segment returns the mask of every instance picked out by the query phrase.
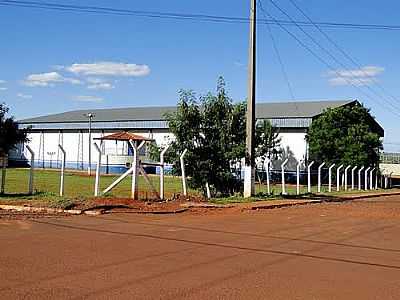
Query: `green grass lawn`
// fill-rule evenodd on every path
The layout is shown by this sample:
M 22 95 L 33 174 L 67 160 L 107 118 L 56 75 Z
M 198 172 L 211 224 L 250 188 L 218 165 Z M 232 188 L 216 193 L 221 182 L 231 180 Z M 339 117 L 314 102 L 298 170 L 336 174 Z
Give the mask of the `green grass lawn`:
M 6 180 L 5 195 L 0 197 L 1 200 L 13 199 L 50 200 L 56 203 L 67 203 L 73 199 L 79 199 L 83 200 L 94 196 L 94 192 L 95 176 L 89 177 L 84 173 L 79 173 L 71 171 L 66 171 L 65 178 L 65 194 L 64 198 L 58 197 L 60 182 L 60 172 L 56 170 L 43 170 L 39 169 L 35 170 L 34 181 L 35 196 L 26 196 L 28 189 L 29 169 L 8 169 Z M 267 186 L 257 184 L 256 189 L 257 197 L 248 199 L 244 199 L 240 196 L 231 197 L 220 199 L 214 199 L 213 202 L 222 204 L 229 203 L 250 202 L 258 200 L 281 199 L 281 184 L 271 185 L 271 196 L 267 197 Z M 182 185 L 180 177 L 165 176 L 165 194 L 166 198 L 170 198 L 175 194 L 182 193 Z M 124 198 L 130 197 L 131 187 L 131 177 L 129 176 L 120 183 L 108 196 Z M 142 175 L 139 178 L 139 198 L 144 200 L 149 199 L 155 199 L 155 195 L 152 194 L 150 186 L 145 181 Z M 101 190 L 103 190 L 111 184 L 120 175 L 102 175 L 100 182 Z M 286 185 L 286 190 L 289 199 L 296 195 L 296 186 L 292 185 Z M 150 175 L 150 179 L 156 190 L 159 191 L 159 176 Z M 359 193 L 359 191 L 336 192 L 334 187 L 334 192 L 329 194 L 331 196 L 342 196 L 342 195 Z M 307 186 L 301 186 L 300 194 L 307 194 Z M 317 194 L 317 186 L 312 186 L 312 193 Z M 322 194 L 327 194 L 327 187 L 323 185 Z M 200 195 L 198 192 L 189 189 L 190 194 Z M 375 191 L 367 191 L 370 193 Z M 362 193 L 368 193 L 363 191 Z

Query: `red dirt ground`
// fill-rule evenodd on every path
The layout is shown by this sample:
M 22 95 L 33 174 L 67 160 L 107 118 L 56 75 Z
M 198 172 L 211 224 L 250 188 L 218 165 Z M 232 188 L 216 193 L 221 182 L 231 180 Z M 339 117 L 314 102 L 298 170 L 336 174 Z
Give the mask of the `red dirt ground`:
M 0 220 L 0 299 L 246 299 L 400 299 L 400 196 L 382 197 L 383 198 L 339 203 L 329 203 L 272 210 L 248 211 L 222 211 L 199 216 L 191 213 L 172 215 L 109 214 L 97 217 L 77 216 L 65 218 L 45 218 L 26 220 Z

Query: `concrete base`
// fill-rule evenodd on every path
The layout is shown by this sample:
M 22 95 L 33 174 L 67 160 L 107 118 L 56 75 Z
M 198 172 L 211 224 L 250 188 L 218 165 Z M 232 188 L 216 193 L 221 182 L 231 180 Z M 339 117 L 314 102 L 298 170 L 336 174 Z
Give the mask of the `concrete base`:
M 247 198 L 248 198 L 254 195 L 255 193 L 255 168 L 253 168 L 249 166 L 245 166 L 244 169 L 244 197 Z

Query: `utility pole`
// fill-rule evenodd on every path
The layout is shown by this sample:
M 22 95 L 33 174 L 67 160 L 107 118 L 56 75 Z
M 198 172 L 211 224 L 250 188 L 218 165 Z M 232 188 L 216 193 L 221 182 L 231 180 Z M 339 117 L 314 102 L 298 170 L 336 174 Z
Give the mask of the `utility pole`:
M 88 167 L 88 175 L 91 176 L 91 144 L 92 138 L 91 140 L 91 135 L 92 119 L 96 116 L 92 113 L 88 113 L 84 115 L 89 119 L 88 140 L 88 152 L 88 158 L 89 162 Z
M 245 164 L 244 193 L 244 197 L 248 198 L 254 195 L 255 191 L 254 180 L 255 182 L 255 144 L 254 146 L 255 138 L 255 108 L 256 74 L 256 0 L 251 0 L 250 21 L 250 28 L 249 51 L 248 80 L 248 97 L 247 102 L 246 125 L 246 151 Z

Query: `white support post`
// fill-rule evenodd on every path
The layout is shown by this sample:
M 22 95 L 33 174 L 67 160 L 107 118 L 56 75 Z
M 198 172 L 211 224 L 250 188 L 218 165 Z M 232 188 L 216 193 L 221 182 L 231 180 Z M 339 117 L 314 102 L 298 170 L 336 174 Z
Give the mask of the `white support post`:
M 376 169 L 377 168 L 373 168 L 370 172 L 370 190 L 373 190 L 374 189 L 373 178 L 373 173 Z
M 112 190 L 115 186 L 116 186 L 125 178 L 130 174 L 133 172 L 134 166 L 133 166 L 123 174 L 108 187 L 103 191 L 103 194 L 105 194 Z
M 372 167 L 368 167 L 365 171 L 365 181 L 364 190 L 367 191 L 368 189 L 368 175 L 369 171 L 371 168 Z
M 297 165 L 296 174 L 297 181 L 296 188 L 296 194 L 299 195 L 300 195 L 300 164 L 301 166 L 300 161 Z
M 348 189 L 348 171 L 351 167 L 351 165 L 350 165 L 345 168 L 344 179 L 344 188 L 346 192 Z
M 209 184 L 210 183 L 206 182 L 206 187 L 207 199 L 211 199 L 211 193 L 210 189 Z
M 287 193 L 286 194 L 285 183 L 285 166 L 287 163 L 289 159 L 287 159 L 282 163 L 281 167 L 282 177 L 282 195 L 286 195 Z
M 379 179 L 379 170 L 378 168 L 376 174 L 375 179 L 376 177 L 375 184 L 375 189 L 378 190 L 379 181 L 378 183 Z
M 337 164 L 332 164 L 329 168 L 329 178 L 328 191 L 331 192 L 332 192 L 332 170 L 335 166 Z
M 324 165 L 325 167 L 325 162 L 323 162 L 318 168 L 318 193 L 321 193 L 321 172 Z
M 270 164 L 270 160 L 268 157 L 265 162 L 266 175 L 267 179 L 267 192 L 269 196 L 270 194 L 270 175 L 269 170 Z
M 361 174 L 365 167 L 363 166 L 359 169 L 358 174 L 358 189 L 360 192 L 362 188 L 361 175 Z
M 164 178 L 165 164 L 164 157 L 170 146 L 171 145 L 167 145 L 162 151 L 160 154 L 160 199 L 163 200 L 164 200 Z
M 0 193 L 3 194 L 5 193 L 6 175 L 7 166 L 6 165 L 8 160 L 8 156 L 6 153 L 3 158 L 2 175 L 1 188 Z
M 355 171 L 358 167 L 359 166 L 354 166 L 351 172 L 353 173 L 351 173 L 352 179 L 351 190 L 354 190 L 355 186 L 354 182 L 355 176 Z
M 61 164 L 61 169 L 60 186 L 60 190 L 59 194 L 61 197 L 64 196 L 64 175 L 65 171 L 66 157 L 66 153 L 62 146 L 60 145 L 58 145 L 58 147 L 61 152 L 62 157 Z
M 34 175 L 34 165 L 35 155 L 33 150 L 27 145 L 26 148 L 30 154 L 31 158 L 30 159 L 30 170 L 29 179 L 28 188 L 28 192 L 31 196 L 33 193 Z
M 336 188 L 339 193 L 340 190 L 340 171 L 343 167 L 343 165 L 340 165 L 337 169 L 337 186 Z
M 185 169 L 184 158 L 188 150 L 186 148 L 181 155 L 180 158 L 181 169 L 182 175 L 182 179 L 183 195 L 186 196 L 187 196 L 187 187 L 186 178 Z
M 308 166 L 308 193 L 311 193 L 312 192 L 311 187 L 311 168 L 314 164 L 314 161 L 312 161 Z
M 97 164 L 96 169 L 95 186 L 94 195 L 96 197 L 100 196 L 100 176 L 101 164 L 102 152 L 100 148 L 97 144 L 98 143 L 93 143 L 94 146 L 98 154 Z

